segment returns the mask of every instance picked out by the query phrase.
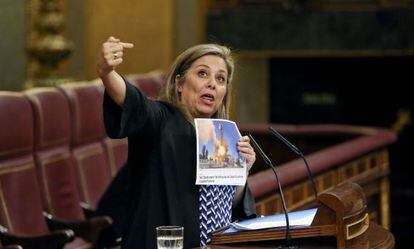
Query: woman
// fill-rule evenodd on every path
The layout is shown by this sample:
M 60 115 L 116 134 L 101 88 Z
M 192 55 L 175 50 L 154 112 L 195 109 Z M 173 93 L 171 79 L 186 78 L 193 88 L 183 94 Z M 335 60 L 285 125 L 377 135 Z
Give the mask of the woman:
M 123 79 L 114 69 L 123 61 L 124 49 L 134 47 L 129 43 L 124 43 L 111 36 L 102 46 L 102 50 L 98 58 L 98 73 L 106 88 L 104 100 L 104 119 L 108 135 L 113 138 L 128 137 L 128 161 L 126 165 L 128 169 L 128 202 L 125 222 L 122 234 L 122 241 L 124 248 L 156 248 L 155 226 L 164 225 L 179 225 L 185 228 L 184 247 L 188 248 L 203 245 L 209 242 L 212 230 L 228 224 L 231 220 L 255 216 L 254 201 L 247 187 L 221 186 L 195 186 L 196 168 L 196 139 L 193 118 L 228 118 L 231 86 L 234 66 L 228 47 L 210 44 L 200 45 L 190 48 L 178 56 L 170 71 L 161 96 L 158 101 L 149 100 L 136 88 Z M 237 148 L 239 152 L 246 160 L 249 170 L 255 161 L 255 154 L 247 136 L 240 138 Z M 205 207 L 214 208 L 220 217 L 205 216 Z M 213 200 L 204 197 L 212 193 L 220 197 Z

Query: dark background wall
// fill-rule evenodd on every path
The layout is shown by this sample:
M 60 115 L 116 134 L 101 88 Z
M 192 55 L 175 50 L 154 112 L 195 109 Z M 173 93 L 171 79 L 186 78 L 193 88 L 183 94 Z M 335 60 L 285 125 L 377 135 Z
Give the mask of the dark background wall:
M 213 11 L 208 17 L 207 38 L 212 41 L 216 40 L 241 50 L 315 50 L 319 49 L 326 50 L 377 50 L 414 49 L 414 34 L 412 30 L 414 23 L 414 11 L 409 10 L 355 11 L 316 11 L 304 10 L 298 11 L 267 8 L 245 8 L 247 9 Z
M 0 3 L 0 33 L 2 36 L 2 40 L 0 43 L 0 89 L 16 90 L 20 88 L 21 82 L 24 82 L 26 78 L 26 63 L 27 63 L 25 51 L 25 24 L 26 18 L 25 5 L 25 1 L 2 0 Z
M 341 58 L 337 57 L 321 58 L 272 58 L 269 63 L 270 78 L 271 122 L 304 123 L 342 123 L 391 127 L 398 117 L 398 111 L 403 108 L 414 108 L 409 81 L 414 78 L 414 73 L 411 69 L 414 65 L 414 57 L 407 56 L 401 57 L 383 56 L 379 57 L 353 57 Z
M 87 13 L 86 8 L 87 3 L 83 0 L 71 0 L 66 2 L 67 9 L 66 13 L 67 17 L 67 24 L 65 29 L 67 36 L 73 44 L 74 48 L 75 48 L 69 58 L 67 67 L 68 69 L 67 76 L 74 80 L 82 80 L 86 78 L 86 66 L 85 68 L 86 60 L 85 56 L 86 52 L 86 36 L 85 38 L 86 25 L 85 24 L 87 16 L 85 14 Z

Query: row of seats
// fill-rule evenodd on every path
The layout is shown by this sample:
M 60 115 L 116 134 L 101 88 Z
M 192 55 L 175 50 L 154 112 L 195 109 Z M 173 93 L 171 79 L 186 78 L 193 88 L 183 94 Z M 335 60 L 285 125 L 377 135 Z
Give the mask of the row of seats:
M 105 132 L 102 113 L 103 85 L 97 81 L 92 82 L 80 82 L 64 84 L 58 87 L 36 88 L 21 92 L 0 92 L 0 183 L 0 210 L 1 240 L 3 244 L 19 244 L 25 248 L 60 248 L 65 245 L 65 248 L 86 248 L 97 245 L 100 233 L 112 223 L 109 217 L 86 217 L 79 203 L 84 202 L 93 209 L 97 207 L 100 198 L 110 182 L 127 158 L 127 139 L 116 140 L 108 138 Z M 152 80 L 154 88 L 149 87 L 153 91 L 159 91 L 160 81 L 164 78 L 156 74 L 134 75 L 127 77 L 139 87 L 141 82 L 147 87 Z M 28 240 L 17 240 L 29 237 L 54 237 L 43 240 L 37 238 L 36 243 Z M 42 214 L 43 210 L 47 212 L 46 218 Z

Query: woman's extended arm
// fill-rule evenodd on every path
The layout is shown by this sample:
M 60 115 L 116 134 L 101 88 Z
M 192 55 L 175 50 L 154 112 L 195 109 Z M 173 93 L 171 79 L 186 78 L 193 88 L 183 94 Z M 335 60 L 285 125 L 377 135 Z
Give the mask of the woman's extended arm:
M 126 48 L 132 48 L 134 44 L 130 43 L 126 43 L 122 42 L 118 39 L 113 37 L 109 37 L 107 41 L 103 43 L 101 51 L 98 56 L 97 65 L 97 71 L 99 76 L 102 80 L 107 92 L 112 99 L 121 107 L 123 103 L 125 98 L 125 93 L 126 89 L 125 84 L 123 79 L 114 69 L 123 62 L 123 50 Z

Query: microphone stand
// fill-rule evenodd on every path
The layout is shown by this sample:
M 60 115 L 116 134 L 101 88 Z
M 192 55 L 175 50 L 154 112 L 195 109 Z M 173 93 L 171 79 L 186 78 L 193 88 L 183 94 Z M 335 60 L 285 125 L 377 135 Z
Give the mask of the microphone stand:
M 305 164 L 307 171 L 309 177 L 312 185 L 315 198 L 316 200 L 318 195 L 316 184 L 315 184 L 313 175 L 306 159 L 301 150 L 294 145 L 285 138 L 278 132 L 272 127 L 268 127 L 269 131 L 274 135 L 288 147 L 295 153 L 300 156 L 303 160 Z
M 265 162 L 272 170 L 276 178 L 278 185 L 281 198 L 282 202 L 282 205 L 285 217 L 286 223 L 286 225 L 285 246 L 279 246 L 279 248 L 284 249 L 288 248 L 289 249 L 295 249 L 300 247 L 292 245 L 291 244 L 291 240 L 290 229 L 288 212 L 286 207 L 286 203 L 284 197 L 282 187 L 278 176 L 275 168 L 272 162 L 271 161 L 263 151 L 255 140 L 250 133 L 248 135 L 253 146 L 261 156 Z

